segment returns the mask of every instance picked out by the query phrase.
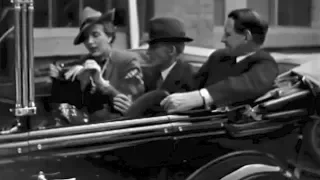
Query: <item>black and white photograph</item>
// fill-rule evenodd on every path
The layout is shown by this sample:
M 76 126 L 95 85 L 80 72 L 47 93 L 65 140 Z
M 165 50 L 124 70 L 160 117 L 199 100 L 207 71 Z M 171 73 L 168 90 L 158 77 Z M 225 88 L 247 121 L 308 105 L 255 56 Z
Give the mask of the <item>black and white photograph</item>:
M 320 179 L 320 0 L 0 0 L 0 180 L 315 180 Z

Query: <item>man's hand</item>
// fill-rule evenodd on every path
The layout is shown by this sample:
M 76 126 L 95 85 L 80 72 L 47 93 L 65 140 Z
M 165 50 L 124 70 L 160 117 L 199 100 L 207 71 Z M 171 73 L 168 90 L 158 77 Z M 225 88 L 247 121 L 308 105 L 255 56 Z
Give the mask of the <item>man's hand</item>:
M 63 69 L 61 67 L 53 64 L 50 64 L 49 69 L 49 73 L 50 77 L 57 78 L 59 77 L 60 71 Z
M 83 66 L 81 65 L 76 65 L 74 66 L 67 71 L 64 75 L 66 80 L 69 80 L 74 81 L 80 73 L 83 68 Z
M 127 96 L 123 94 L 118 94 L 118 95 L 114 97 L 113 101 L 114 107 L 115 109 L 123 114 L 125 114 L 131 106 L 132 105 L 132 101 L 131 97 Z
M 203 100 L 198 91 L 191 91 L 193 92 L 181 93 L 175 93 L 168 96 L 164 99 L 160 103 L 163 107 L 168 113 L 181 112 L 189 110 L 194 108 L 199 107 L 203 105 Z

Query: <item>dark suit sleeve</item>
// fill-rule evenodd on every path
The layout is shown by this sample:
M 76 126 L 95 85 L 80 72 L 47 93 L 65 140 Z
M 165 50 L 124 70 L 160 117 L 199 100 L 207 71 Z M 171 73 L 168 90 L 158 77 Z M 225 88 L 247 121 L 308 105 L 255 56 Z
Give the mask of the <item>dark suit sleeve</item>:
M 122 69 L 120 75 L 121 76 L 120 78 L 123 82 L 121 86 L 122 91 L 127 94 L 131 94 L 134 97 L 136 97 L 140 95 L 144 92 L 144 87 L 143 76 L 140 64 L 140 62 L 137 56 L 133 56 L 132 58 L 123 64 Z
M 205 83 L 206 83 L 209 76 L 210 71 L 214 71 L 216 67 L 219 67 L 216 65 L 219 61 L 220 63 L 221 58 L 224 54 L 224 50 L 220 49 L 218 49 L 209 56 L 207 60 L 200 68 L 195 74 L 194 77 L 195 85 L 196 89 L 200 89 L 204 87 Z
M 276 62 L 273 60 L 262 60 L 250 65 L 252 67 L 246 72 L 238 76 L 229 77 L 226 79 L 207 87 L 206 87 L 213 99 L 214 105 L 218 106 L 229 105 L 234 103 L 241 102 L 248 100 L 251 100 L 258 97 L 262 95 L 272 88 L 273 83 L 278 74 L 278 68 Z
M 186 66 L 184 72 L 183 71 L 184 75 L 183 78 L 185 78 L 185 80 L 182 86 L 182 90 L 183 89 L 187 91 L 191 91 L 199 89 L 196 87 L 199 85 L 197 85 L 195 80 L 194 77 L 196 73 L 196 71 L 194 67 L 192 65 L 188 63 L 186 63 Z
M 201 84 L 202 84 L 207 80 L 209 71 L 209 67 L 211 67 L 211 63 L 210 58 L 211 60 L 212 54 L 208 59 L 200 68 L 195 74 L 194 77 L 195 81 L 199 84 L 197 86 L 198 88 L 202 86 Z

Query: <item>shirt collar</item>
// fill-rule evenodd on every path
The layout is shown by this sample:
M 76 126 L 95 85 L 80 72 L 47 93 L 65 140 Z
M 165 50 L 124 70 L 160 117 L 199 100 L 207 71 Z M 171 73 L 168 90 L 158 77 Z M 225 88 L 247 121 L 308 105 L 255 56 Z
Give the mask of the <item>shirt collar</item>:
M 178 62 L 174 62 L 171 66 L 161 72 L 162 79 L 165 80 L 168 75 L 172 69 L 176 64 Z
M 255 51 L 253 52 L 251 52 L 241 56 L 239 56 L 236 58 L 236 62 L 238 63 L 245 59 L 246 58 L 253 55 L 254 53 L 255 55 Z

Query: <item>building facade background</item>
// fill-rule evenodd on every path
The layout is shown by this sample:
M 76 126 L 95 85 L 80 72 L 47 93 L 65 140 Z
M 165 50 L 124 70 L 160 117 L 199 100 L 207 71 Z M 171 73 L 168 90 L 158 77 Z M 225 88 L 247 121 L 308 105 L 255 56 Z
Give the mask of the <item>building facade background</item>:
M 223 24 L 228 13 L 233 9 L 249 7 L 257 10 L 270 24 L 270 28 L 265 47 L 274 48 L 301 47 L 319 47 L 320 43 L 320 0 L 137 0 L 141 33 L 141 36 L 147 28 L 146 22 L 155 15 L 173 15 L 182 19 L 186 25 L 188 35 L 195 39 L 192 45 L 210 48 L 219 48 L 224 46 L 220 42 L 223 32 Z M 35 4 L 35 27 L 34 31 L 35 41 L 35 57 L 60 56 L 70 56 L 78 54 L 82 54 L 86 52 L 83 46 L 72 46 L 73 39 L 78 32 L 80 13 L 84 6 L 90 6 L 98 10 L 103 11 L 116 7 L 119 21 L 117 22 L 119 31 L 116 42 L 114 46 L 121 48 L 127 48 L 129 27 L 128 18 L 128 4 L 127 0 L 34 0 Z M 12 6 L 9 0 L 0 2 L 1 21 L 0 32 L 1 34 L 7 30 L 12 22 L 12 15 L 5 10 Z
M 183 19 L 186 23 L 189 35 L 195 38 L 194 45 L 210 47 L 222 47 L 220 41 L 223 31 L 223 23 L 227 15 L 231 10 L 239 8 L 252 8 L 258 11 L 264 19 L 268 21 L 270 25 L 270 28 L 265 47 L 274 48 L 303 47 L 316 47 L 320 46 L 320 0 L 196 0 L 163 0 L 159 1 L 155 0 L 155 14 L 174 14 Z

